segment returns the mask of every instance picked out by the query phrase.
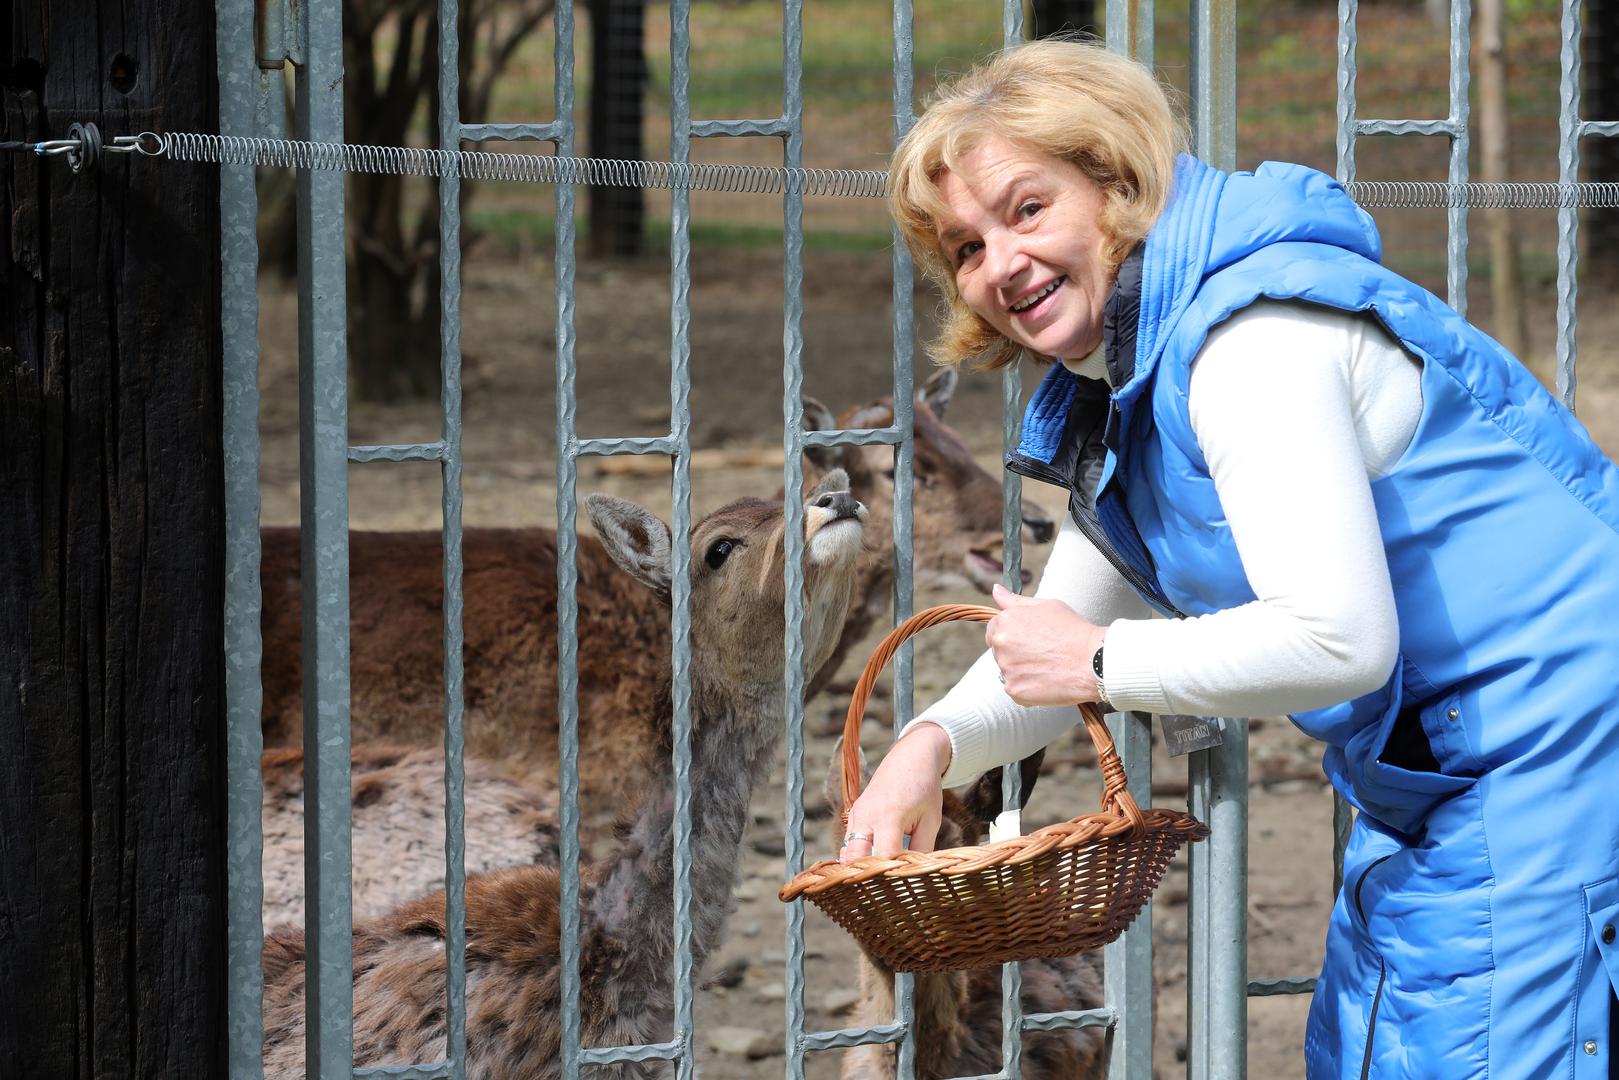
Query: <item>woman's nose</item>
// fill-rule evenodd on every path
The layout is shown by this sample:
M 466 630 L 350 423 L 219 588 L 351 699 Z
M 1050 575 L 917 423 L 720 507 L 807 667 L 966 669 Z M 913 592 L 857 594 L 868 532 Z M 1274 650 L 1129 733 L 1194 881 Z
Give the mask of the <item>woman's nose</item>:
M 985 240 L 985 262 L 990 282 L 997 287 L 1003 287 L 1012 283 L 1025 271 L 1029 261 L 1016 240 L 1003 239 L 995 241 Z

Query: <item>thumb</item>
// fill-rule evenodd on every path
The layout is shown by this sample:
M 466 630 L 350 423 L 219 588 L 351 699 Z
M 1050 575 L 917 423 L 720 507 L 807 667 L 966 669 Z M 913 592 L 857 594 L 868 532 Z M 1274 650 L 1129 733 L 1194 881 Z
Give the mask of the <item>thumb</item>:
M 1003 611 L 1027 602 L 1032 598 L 1025 597 L 1013 592 L 998 582 L 992 586 L 992 597 Z

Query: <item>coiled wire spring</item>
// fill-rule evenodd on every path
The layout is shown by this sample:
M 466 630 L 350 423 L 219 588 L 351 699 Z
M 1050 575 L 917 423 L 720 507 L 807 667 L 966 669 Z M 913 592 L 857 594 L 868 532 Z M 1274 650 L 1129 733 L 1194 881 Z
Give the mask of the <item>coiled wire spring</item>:
M 381 174 L 458 177 L 479 180 L 764 194 L 791 194 L 848 198 L 883 198 L 888 194 L 886 173 L 870 170 L 792 168 L 716 163 L 679 163 L 330 143 L 185 133 L 122 135 L 103 147 L 93 125 L 76 125 L 70 138 L 28 147 L 41 154 L 67 154 L 77 170 L 81 162 L 93 163 L 103 150 L 188 161 Z M 1564 184 L 1545 182 L 1474 183 L 1459 184 L 1423 181 L 1354 181 L 1344 184 L 1347 195 L 1361 206 L 1384 208 L 1548 209 L 1619 207 L 1619 183 L 1591 182 Z
M 676 163 L 328 143 L 183 133 L 159 135 L 168 156 L 180 160 L 368 173 L 431 176 L 458 175 L 464 179 L 726 192 L 867 198 L 884 198 L 887 188 L 886 175 L 878 171 L 792 168 L 712 163 Z

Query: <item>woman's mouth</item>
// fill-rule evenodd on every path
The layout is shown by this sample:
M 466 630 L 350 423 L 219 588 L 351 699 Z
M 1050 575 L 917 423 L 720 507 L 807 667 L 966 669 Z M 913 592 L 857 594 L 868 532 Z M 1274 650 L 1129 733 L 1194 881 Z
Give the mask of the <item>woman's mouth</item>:
M 1063 277 L 1059 277 L 1033 293 L 1009 306 L 1010 313 L 1016 316 L 1028 315 L 1042 309 L 1049 299 L 1067 279 Z

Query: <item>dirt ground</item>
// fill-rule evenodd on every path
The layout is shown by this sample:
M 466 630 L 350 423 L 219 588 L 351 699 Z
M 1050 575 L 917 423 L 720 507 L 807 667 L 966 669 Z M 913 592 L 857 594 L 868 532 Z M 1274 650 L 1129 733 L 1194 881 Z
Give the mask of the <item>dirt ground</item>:
M 542 257 L 497 261 L 472 255 L 464 276 L 465 520 L 468 524 L 549 524 L 555 521 L 555 339 L 551 265 Z M 1250 976 L 1314 974 L 1331 897 L 1330 800 L 1314 747 L 1284 720 L 1254 722 L 1250 832 Z M 769 251 L 697 251 L 693 261 L 691 414 L 696 447 L 740 450 L 780 448 L 782 328 L 780 254 Z M 700 994 L 697 1010 L 702 1075 L 717 1080 L 780 1076 L 784 1023 L 784 909 L 774 896 L 783 878 L 779 853 L 784 797 L 780 770 L 757 795 L 727 944 L 709 963 L 703 977 L 727 976 Z M 669 266 L 654 260 L 581 264 L 577 281 L 578 429 L 582 437 L 662 434 L 669 419 Z M 883 392 L 890 374 L 891 307 L 888 260 L 878 255 L 808 255 L 805 268 L 804 387 L 836 409 Z M 266 276 L 263 300 L 263 521 L 290 524 L 298 519 L 295 293 Z M 1154 1057 L 1158 1076 L 1181 1074 L 1186 1017 L 1186 858 L 1182 855 L 1159 893 L 1153 916 L 1159 1006 Z M 425 464 L 366 464 L 351 467 L 350 520 L 356 528 L 436 527 L 439 523 L 439 469 Z M 1619 312 L 1587 291 L 1582 311 L 1581 413 L 1610 456 L 1619 451 L 1619 367 L 1612 348 Z M 840 1013 L 852 999 L 853 945 L 813 910 L 807 928 L 809 1024 L 816 1030 L 844 1026 Z M 1249 1075 L 1266 1079 L 1299 1076 L 1306 998 L 1255 999 L 1250 1003 Z M 1100 791 L 1088 751 L 1070 739 L 1054 747 L 1025 821 L 1037 825 L 1091 810 Z M 947 417 L 992 472 L 999 468 L 999 379 L 966 376 Z M 808 705 L 806 780 L 811 858 L 828 852 L 820 785 L 844 703 L 825 694 Z M 939 694 L 979 651 L 982 636 L 966 628 L 934 632 L 917 650 L 915 699 L 919 708 Z M 356 404 L 350 414 L 351 443 L 381 443 L 436 438 L 437 401 L 387 407 Z M 740 464 L 694 473 L 695 510 L 700 513 L 739 493 L 770 494 L 780 483 L 780 464 Z M 588 460 L 580 466 L 580 491 L 611 491 L 667 512 L 668 477 L 608 475 Z M 1154 764 L 1154 802 L 1176 806 L 1185 795 L 1184 759 L 1170 761 L 1159 746 Z M 1550 352 L 1552 297 L 1536 296 L 1536 330 Z M 836 1076 L 839 1052 L 811 1055 L 808 1075 L 819 1080 Z M 1035 485 L 1025 491 L 1055 516 L 1063 496 Z M 917 607 L 976 597 L 918 592 Z M 925 325 L 934 301 L 921 289 L 916 304 Z M 1046 550 L 1030 548 L 1025 563 L 1038 572 Z M 1545 378 L 1550 360 L 1531 358 Z

